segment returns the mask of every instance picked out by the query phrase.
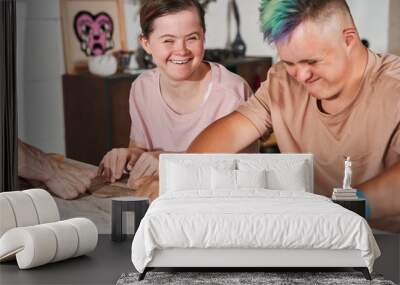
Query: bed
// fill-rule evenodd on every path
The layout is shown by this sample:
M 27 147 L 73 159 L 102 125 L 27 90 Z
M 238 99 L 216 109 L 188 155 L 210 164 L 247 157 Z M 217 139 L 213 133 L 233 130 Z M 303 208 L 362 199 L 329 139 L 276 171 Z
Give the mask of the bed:
M 237 268 L 242 271 L 246 268 L 297 267 L 351 267 L 362 271 L 366 279 L 370 279 L 374 261 L 381 254 L 367 222 L 360 216 L 334 203 L 330 199 L 313 193 L 313 158 L 311 154 L 162 154 L 160 158 L 160 196 L 151 205 L 135 234 L 132 246 L 132 262 L 140 274 L 139 279 L 143 279 L 147 271 L 157 268 L 209 267 Z

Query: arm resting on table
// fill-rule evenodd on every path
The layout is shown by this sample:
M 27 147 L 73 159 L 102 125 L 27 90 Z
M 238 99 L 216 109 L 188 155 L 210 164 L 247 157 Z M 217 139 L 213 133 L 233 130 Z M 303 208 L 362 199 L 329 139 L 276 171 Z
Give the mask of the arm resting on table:
M 355 187 L 363 191 L 368 201 L 371 208 L 371 218 L 380 218 L 394 216 L 400 216 L 400 161 L 384 172 L 369 180 Z

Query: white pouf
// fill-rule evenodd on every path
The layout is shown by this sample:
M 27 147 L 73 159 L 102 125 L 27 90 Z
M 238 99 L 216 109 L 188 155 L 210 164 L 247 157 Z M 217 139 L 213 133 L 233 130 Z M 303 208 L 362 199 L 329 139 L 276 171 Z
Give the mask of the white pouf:
M 56 204 L 53 198 L 47 191 L 40 189 L 30 189 L 23 191 L 4 192 L 0 193 L 0 262 L 16 259 L 20 269 L 26 269 L 83 255 L 95 249 L 98 239 L 98 232 L 94 223 L 86 218 L 75 218 L 63 221 L 59 221 L 60 215 Z

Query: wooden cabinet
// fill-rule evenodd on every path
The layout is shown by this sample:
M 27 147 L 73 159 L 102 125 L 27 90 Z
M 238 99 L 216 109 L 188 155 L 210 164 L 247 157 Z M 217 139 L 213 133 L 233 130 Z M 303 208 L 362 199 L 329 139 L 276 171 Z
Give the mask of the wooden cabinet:
M 64 112 L 66 148 L 66 153 L 67 157 L 77 160 L 97 165 L 105 153 L 114 147 L 126 147 L 129 142 L 130 122 L 128 101 L 130 86 L 136 77 L 135 75 L 121 74 L 108 77 L 100 77 L 87 74 L 82 74 L 78 75 L 63 75 Z
M 268 57 L 246 57 L 244 58 L 232 59 L 222 63 L 228 69 L 233 72 L 238 74 L 246 80 L 252 88 L 254 92 L 257 90 L 261 83 L 266 80 L 267 73 L 272 64 L 272 58 Z
M 64 111 L 65 125 L 66 154 L 69 158 L 93 164 L 98 165 L 105 153 L 113 148 L 120 147 L 125 147 L 129 144 L 130 127 L 129 104 L 129 96 L 130 86 L 138 75 L 127 74 L 123 73 L 107 77 L 100 77 L 89 74 L 67 75 L 63 76 Z M 230 70 L 240 75 L 247 80 L 251 87 L 256 90 L 262 81 L 266 79 L 267 72 L 272 63 L 271 57 L 246 57 L 245 58 L 228 60 L 222 63 Z

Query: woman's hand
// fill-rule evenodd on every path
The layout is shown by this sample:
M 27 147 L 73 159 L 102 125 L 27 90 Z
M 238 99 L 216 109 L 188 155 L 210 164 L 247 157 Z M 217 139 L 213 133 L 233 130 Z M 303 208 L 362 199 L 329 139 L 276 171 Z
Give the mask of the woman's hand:
M 133 168 L 130 172 L 130 176 L 127 183 L 128 187 L 132 188 L 137 189 L 138 185 L 137 180 L 142 177 L 158 175 L 159 163 L 159 159 L 160 151 L 156 151 L 154 152 L 143 152 L 137 160 Z
M 135 147 L 131 148 L 117 148 L 113 149 L 106 154 L 103 158 L 99 165 L 98 174 L 104 177 L 106 181 L 112 183 L 121 178 L 124 172 L 131 172 L 139 158 L 145 150 Z

